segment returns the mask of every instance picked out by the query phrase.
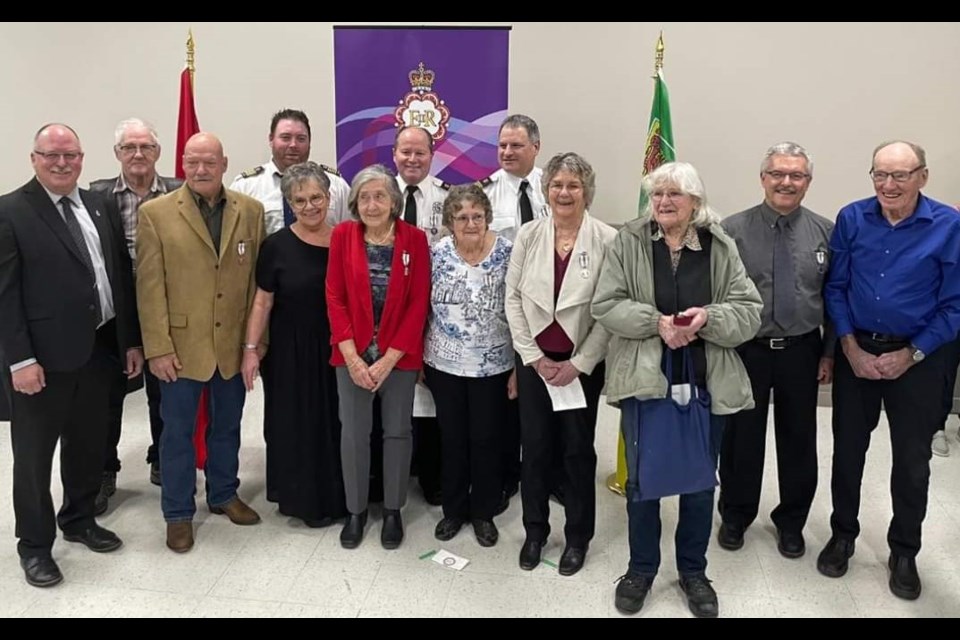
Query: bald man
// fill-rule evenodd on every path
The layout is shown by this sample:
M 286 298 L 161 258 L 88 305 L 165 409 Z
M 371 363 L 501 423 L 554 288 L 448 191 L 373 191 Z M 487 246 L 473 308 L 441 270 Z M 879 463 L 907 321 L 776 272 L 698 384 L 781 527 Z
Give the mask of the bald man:
M 160 380 L 163 427 L 160 446 L 162 509 L 167 526 L 166 545 L 178 554 L 192 549 L 196 475 L 192 437 L 200 395 L 204 387 L 210 388 L 212 422 L 207 435 L 206 498 L 211 513 L 226 515 L 235 525 L 257 524 L 260 516 L 238 497 L 238 455 L 240 443 L 240 422 L 246 394 L 240 368 L 247 319 L 255 292 L 255 266 L 265 231 L 263 205 L 257 200 L 222 186 L 227 163 L 221 142 L 211 133 L 196 133 L 186 144 L 182 160 L 186 181 L 180 189 L 141 205 L 136 240 L 136 286 L 145 353 L 151 373 Z
M 9 366 L 12 384 L 11 440 L 14 460 L 13 486 L 18 552 L 27 583 L 39 587 L 51 587 L 64 579 L 51 554 L 58 524 L 66 539 L 101 553 L 117 550 L 123 543 L 114 533 L 97 525 L 93 515 L 104 459 L 111 382 L 122 369 L 131 379 L 141 373 L 143 360 L 136 318 L 130 263 L 119 213 L 114 203 L 77 186 L 84 158 L 77 132 L 63 124 L 49 124 L 37 131 L 30 156 L 35 176 L 30 182 L 0 199 L 0 350 Z M 59 439 L 63 503 L 55 517 L 50 488 L 52 459 Z

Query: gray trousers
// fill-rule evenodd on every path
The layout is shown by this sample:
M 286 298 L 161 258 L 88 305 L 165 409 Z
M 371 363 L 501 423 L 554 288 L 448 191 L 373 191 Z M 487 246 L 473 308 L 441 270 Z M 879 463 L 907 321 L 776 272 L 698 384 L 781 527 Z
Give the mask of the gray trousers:
M 411 419 L 414 391 L 418 372 L 394 369 L 376 392 L 381 398 L 381 413 L 383 428 L 383 465 L 384 509 L 399 510 L 405 504 L 412 452 L 412 434 Z M 336 373 L 339 402 L 339 414 L 342 427 L 341 444 L 341 457 L 347 510 L 352 514 L 359 514 L 367 509 L 369 488 L 373 393 L 354 384 L 345 366 L 337 366 Z

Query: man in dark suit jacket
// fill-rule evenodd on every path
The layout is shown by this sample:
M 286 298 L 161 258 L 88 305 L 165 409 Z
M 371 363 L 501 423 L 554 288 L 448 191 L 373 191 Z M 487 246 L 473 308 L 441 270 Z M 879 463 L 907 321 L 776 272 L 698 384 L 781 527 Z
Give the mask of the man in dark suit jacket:
M 121 166 L 121 174 L 116 177 L 91 181 L 89 190 L 103 195 L 104 199 L 114 201 L 118 208 L 131 261 L 136 264 L 135 242 L 139 206 L 143 203 L 176 190 L 184 182 L 178 179 L 159 176 L 155 166 L 160 156 L 161 148 L 157 131 L 151 124 L 139 119 L 128 119 L 120 122 L 116 128 L 114 152 Z M 118 444 L 120 439 L 125 394 L 146 387 L 152 443 L 147 452 L 147 463 L 151 465 L 150 481 L 160 487 L 159 444 L 163 426 L 160 410 L 160 382 L 145 366 L 143 378 L 129 379 L 118 370 L 111 390 L 108 425 L 109 430 L 100 489 L 95 502 L 96 516 L 107 511 L 109 498 L 116 492 L 116 478 L 121 466 L 118 454 Z
M 77 186 L 84 156 L 76 133 L 64 124 L 48 124 L 36 133 L 31 160 L 36 176 L 24 186 L 0 198 L 0 349 L 12 374 L 11 440 L 14 463 L 13 483 L 18 553 L 28 584 L 44 588 L 59 583 L 63 578 L 51 554 L 58 524 L 67 541 L 80 542 L 95 552 L 110 552 L 123 544 L 113 532 L 96 525 L 93 504 L 99 488 L 106 434 L 109 389 L 117 370 L 125 370 L 131 378 L 140 374 L 143 363 L 128 253 L 125 249 L 119 215 L 114 204 Z M 60 465 L 64 502 L 55 517 L 50 487 L 53 453 L 60 439 Z

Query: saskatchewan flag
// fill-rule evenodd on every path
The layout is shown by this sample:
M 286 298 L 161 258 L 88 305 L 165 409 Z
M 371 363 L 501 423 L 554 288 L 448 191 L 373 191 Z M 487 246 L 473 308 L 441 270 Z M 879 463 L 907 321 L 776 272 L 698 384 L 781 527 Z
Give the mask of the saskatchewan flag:
M 676 155 L 673 138 L 668 91 L 663 76 L 662 69 L 658 69 L 657 74 L 654 78 L 655 82 L 654 94 L 645 148 L 643 171 L 644 176 L 650 173 L 662 164 L 676 160 Z M 647 202 L 647 196 L 641 188 L 639 211 L 643 210 Z

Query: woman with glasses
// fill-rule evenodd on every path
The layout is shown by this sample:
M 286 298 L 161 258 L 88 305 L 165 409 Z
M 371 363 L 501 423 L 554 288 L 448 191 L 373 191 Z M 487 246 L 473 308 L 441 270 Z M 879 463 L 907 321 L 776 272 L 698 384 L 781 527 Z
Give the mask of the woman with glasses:
M 341 454 L 349 520 L 340 535 L 341 546 L 354 549 L 361 543 L 367 518 L 370 466 L 370 440 L 374 394 L 380 397 L 383 432 L 383 468 L 384 502 L 381 545 L 388 550 L 399 547 L 404 535 L 400 511 L 406 500 L 412 448 L 411 418 L 415 384 L 422 366 L 423 338 L 429 302 L 430 280 L 430 256 L 425 232 L 399 219 L 404 201 L 394 176 L 380 164 L 361 169 L 352 182 L 347 205 L 355 220 L 337 224 L 332 235 L 326 294 L 334 347 L 331 362 L 336 368 L 342 435 Z
M 559 574 L 569 576 L 582 569 L 589 544 L 594 535 L 596 503 L 595 486 L 596 459 L 594 436 L 609 333 L 591 317 L 590 304 L 608 246 L 617 232 L 587 212 L 595 193 L 595 171 L 587 161 L 573 152 L 554 155 L 543 172 L 542 188 L 552 215 L 524 224 L 517 235 L 507 275 L 507 315 L 517 357 L 517 375 L 522 443 L 521 494 L 526 539 L 519 554 L 520 569 L 531 570 L 538 566 L 550 531 L 548 502 L 557 448 L 563 461 L 562 485 L 566 520 L 564 529 L 565 545 L 559 564 Z M 581 388 L 586 405 L 575 409 L 553 403 L 550 389 Z
M 689 356 L 694 384 L 711 398 L 708 432 L 709 452 L 700 478 L 715 475 L 725 416 L 754 406 L 749 377 L 734 347 L 754 337 L 760 325 L 761 297 L 746 273 L 734 241 L 719 227 L 717 214 L 708 206 L 704 186 L 694 166 L 677 162 L 662 165 L 644 179 L 643 190 L 650 196 L 642 215 L 621 228 L 610 250 L 594 294 L 593 312 L 598 324 L 613 334 L 608 353 L 607 401 L 621 409 L 621 429 L 626 447 L 628 536 L 630 551 L 629 567 L 616 588 L 615 607 L 625 613 L 639 612 L 660 566 L 660 500 L 642 495 L 638 449 L 658 460 L 680 460 L 680 450 L 646 441 L 639 420 L 642 403 L 666 397 L 669 383 L 675 390 L 685 382 L 684 356 Z M 714 486 L 681 495 L 675 540 L 677 568 L 690 611 L 698 617 L 717 617 L 719 610 L 717 596 L 705 574 L 707 549 L 713 520 Z M 696 469 L 675 469 L 691 477 Z
M 325 284 L 332 228 L 327 221 L 330 181 L 323 169 L 313 161 L 289 166 L 281 179 L 281 192 L 297 218 L 293 224 L 267 237 L 261 248 L 256 271 L 257 290 L 247 329 L 242 365 L 245 387 L 251 392 L 256 376 L 262 367 L 264 386 L 264 434 L 266 443 L 267 495 L 276 503 L 281 514 L 302 519 L 309 527 L 323 527 L 346 515 L 340 460 L 340 428 L 336 382 L 331 364 L 330 331 L 325 294 Z M 269 326 L 269 348 L 262 361 L 256 347 Z
M 424 346 L 425 378 L 435 400 L 441 433 L 442 487 L 443 518 L 437 525 L 434 536 L 441 541 L 451 540 L 466 522 L 471 522 L 479 545 L 492 547 L 499 538 L 493 519 L 501 499 L 503 480 L 502 468 L 503 430 L 508 410 L 508 387 L 515 398 L 514 355 L 504 307 L 506 273 L 513 244 L 489 229 L 494 214 L 489 200 L 479 184 L 452 187 L 443 205 L 442 225 L 451 232 L 432 248 L 431 313 Z

